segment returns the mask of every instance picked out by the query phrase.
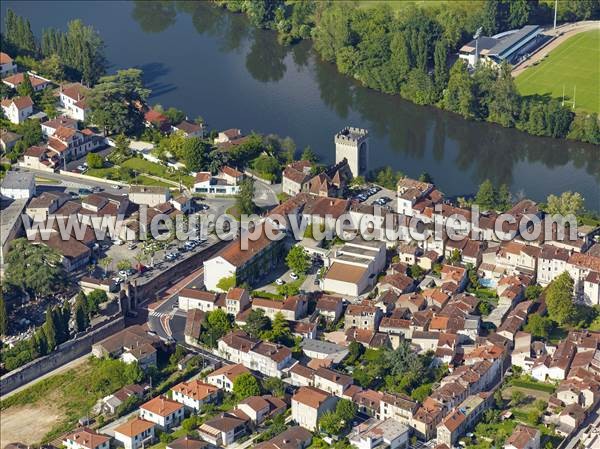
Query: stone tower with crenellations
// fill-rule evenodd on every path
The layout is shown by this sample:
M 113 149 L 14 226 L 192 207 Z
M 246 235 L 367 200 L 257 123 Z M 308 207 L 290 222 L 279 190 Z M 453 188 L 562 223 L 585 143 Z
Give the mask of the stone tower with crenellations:
M 365 129 L 350 127 L 346 127 L 335 135 L 336 157 L 336 163 L 341 162 L 344 158 L 347 159 L 349 166 L 353 176 L 364 176 L 368 170 L 368 131 Z

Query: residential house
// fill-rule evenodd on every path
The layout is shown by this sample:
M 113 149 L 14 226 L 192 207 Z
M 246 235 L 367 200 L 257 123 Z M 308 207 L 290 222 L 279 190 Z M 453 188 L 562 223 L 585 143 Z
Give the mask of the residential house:
M 516 426 L 513 432 L 508 438 L 504 444 L 503 449 L 540 449 L 540 431 L 535 428 L 521 424 Z
M 80 83 L 74 83 L 66 85 L 60 85 L 59 90 L 59 104 L 64 109 L 67 116 L 79 121 L 85 121 L 88 116 L 90 111 L 86 98 L 88 96 L 90 89 Z
M 586 413 L 584 409 L 578 404 L 569 404 L 560 412 L 558 421 L 559 423 L 557 430 L 560 434 L 565 435 L 565 436 L 571 434 L 575 430 L 579 428 L 584 421 L 586 417 Z
M 273 320 L 278 313 L 281 313 L 286 320 L 291 321 L 300 320 L 306 316 L 308 307 L 308 300 L 302 295 L 288 296 L 284 301 L 259 298 L 254 298 L 251 305 L 254 310 L 262 310 L 266 316 Z
M 308 386 L 304 386 L 297 390 L 291 401 L 292 419 L 301 426 L 311 431 L 316 431 L 318 428 L 318 420 L 323 414 L 334 409 L 338 400 L 336 396 L 331 395 L 326 392 L 316 388 Z
M 294 196 L 303 191 L 307 190 L 307 182 L 312 178 L 311 171 L 313 164 L 309 161 L 302 160 L 300 161 L 296 161 L 286 166 L 282 174 L 282 191 L 290 196 Z
M 353 383 L 353 377 L 322 367 L 314 372 L 314 387 L 335 395 L 341 397 L 346 389 L 350 387 Z
M 316 311 L 327 320 L 331 322 L 335 322 L 341 318 L 343 311 L 344 306 L 344 302 L 343 298 L 336 296 L 324 294 L 319 297 L 316 306 Z
M 360 304 L 351 304 L 347 307 L 344 318 L 344 326 L 346 330 L 352 327 L 374 331 L 378 330 L 380 322 L 383 316 L 381 309 L 373 305 L 371 301 L 367 300 L 363 300 Z
M 21 97 L 14 97 L 11 99 L 1 99 L 1 107 L 4 114 L 9 121 L 15 124 L 22 124 L 33 112 L 33 100 L 28 96 Z
M 7 54 L 3 52 L 0 52 L 0 78 L 4 78 L 9 75 L 11 75 L 17 72 L 17 67 L 12 58 Z
M 173 132 L 177 132 L 181 133 L 186 137 L 195 137 L 202 138 L 204 134 L 204 125 L 200 123 L 192 123 L 187 120 L 183 120 L 183 121 L 176 125 L 172 125 L 171 128 Z
M 153 443 L 155 436 L 155 423 L 138 418 L 134 418 L 118 426 L 113 430 L 115 440 L 121 443 L 124 447 L 124 449 L 137 449 L 142 448 Z
M 251 422 L 256 426 L 260 425 L 265 421 L 285 412 L 287 406 L 284 401 L 271 395 L 265 395 L 261 396 L 251 396 L 239 402 L 236 409 L 241 411 L 248 416 Z
M 181 382 L 172 388 L 172 399 L 197 412 L 199 412 L 204 405 L 211 403 L 216 403 L 219 399 L 220 393 L 220 389 L 212 385 L 203 382 L 197 379 L 196 379 L 185 382 Z
M 158 396 L 140 406 L 140 418 L 154 423 L 162 430 L 167 431 L 180 424 L 184 417 L 184 413 L 185 409 L 183 404 L 174 400 L 169 399 L 164 396 Z
M 235 379 L 240 375 L 246 373 L 251 373 L 251 371 L 242 364 L 229 365 L 226 365 L 214 371 L 206 376 L 206 382 L 223 390 L 228 392 L 232 392 Z
M 247 309 L 250 305 L 250 300 L 248 292 L 245 288 L 233 287 L 227 292 L 225 299 L 226 310 L 228 314 L 235 316 L 239 313 Z
M 288 367 L 292 361 L 291 352 L 287 347 L 280 345 L 257 340 L 247 335 L 244 331 L 239 330 L 231 332 L 218 341 L 218 346 L 219 354 L 222 356 L 235 363 L 241 363 L 247 367 L 260 372 L 268 376 L 281 378 L 283 375 L 283 369 Z
M 311 359 L 326 360 L 330 360 L 335 364 L 339 363 L 348 355 L 348 348 L 328 341 L 313 339 L 304 339 L 300 345 L 304 354 Z
M 166 449 L 211 449 L 209 444 L 205 442 L 185 436 L 177 439 L 171 442 L 166 444 Z
M 248 428 L 249 418 L 243 413 L 236 411 L 229 413 L 223 413 L 207 421 L 199 427 L 198 431 L 201 438 L 210 443 L 218 447 L 230 445 L 243 436 L 248 432 Z
M 99 342 L 92 345 L 92 354 L 96 357 L 100 358 L 108 356 L 118 358 L 120 358 L 127 363 L 131 363 L 137 361 L 143 368 L 156 365 L 156 349 L 162 345 L 160 338 L 150 335 L 140 326 L 131 326 Z
M 409 426 L 418 408 L 418 404 L 407 396 L 398 394 L 383 394 L 380 398 L 379 420 L 391 419 Z
M 46 88 L 50 83 L 49 81 L 30 72 L 28 72 L 27 75 L 28 76 L 34 91 L 34 92 L 38 92 Z M 11 88 L 17 90 L 20 85 L 24 82 L 25 78 L 25 74 L 21 72 L 22 73 L 15 73 L 15 74 L 2 79 L 2 82 Z
M 310 446 L 312 439 L 312 433 L 301 427 L 297 426 L 293 426 L 268 441 L 262 442 L 254 446 L 254 449 L 305 449 Z
M 217 176 L 213 176 L 211 172 L 205 172 L 203 171 L 196 174 L 193 190 L 196 193 L 200 193 L 214 195 L 236 195 L 239 191 L 239 183 L 232 184 L 222 177 Z
M 109 449 L 111 437 L 100 434 L 93 430 L 86 427 L 81 427 L 63 437 L 62 442 L 67 449 Z
M 160 110 L 150 109 L 144 113 L 144 123 L 146 127 L 153 127 L 165 133 L 169 132 L 171 128 L 169 120 Z
M 59 128 L 67 128 L 75 130 L 78 130 L 78 123 L 76 119 L 71 118 L 64 115 L 62 115 L 50 120 L 41 123 L 42 134 L 47 138 L 49 138 L 53 136 Z
M 223 131 L 220 131 L 214 141 L 215 144 L 222 143 L 227 143 L 241 138 L 242 134 L 240 129 L 228 129 Z
M 300 363 L 295 363 L 289 371 L 290 378 L 289 381 L 292 385 L 300 387 L 303 386 L 314 386 L 314 378 L 315 370 L 303 365 Z
M 409 216 L 413 216 L 415 214 L 413 207 L 418 201 L 423 199 L 434 190 L 434 185 L 429 183 L 423 182 L 408 178 L 401 178 L 397 184 L 397 207 L 398 213 Z
M 204 312 L 209 312 L 218 308 L 219 308 L 219 304 L 223 302 L 222 297 L 218 294 L 206 291 L 190 288 L 184 288 L 178 293 L 179 298 L 178 303 L 179 308 L 185 311 L 188 311 L 192 309 L 198 309 Z
M 13 148 L 16 144 L 23 136 L 19 134 L 4 129 L 0 131 L 0 149 L 5 152 L 7 152 Z

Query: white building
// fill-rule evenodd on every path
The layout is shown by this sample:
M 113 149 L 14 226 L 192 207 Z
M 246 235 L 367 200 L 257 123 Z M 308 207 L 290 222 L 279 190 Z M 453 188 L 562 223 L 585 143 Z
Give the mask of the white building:
M 149 446 L 154 441 L 155 435 L 155 423 L 138 418 L 134 418 L 119 426 L 114 429 L 114 438 L 122 444 L 125 449 L 137 449 Z
M 235 379 L 240 375 L 246 373 L 251 373 L 251 371 L 242 364 L 237 364 L 233 365 L 226 365 L 214 371 L 206 376 L 206 382 L 221 389 L 228 392 L 232 392 Z
M 220 296 L 214 293 L 190 288 L 184 288 L 179 293 L 179 308 L 185 311 L 193 309 L 198 309 L 208 313 L 216 308 L 216 303 Z
M 2 99 L 1 103 L 2 111 L 9 121 L 15 124 L 23 123 L 33 112 L 33 101 L 28 95 L 23 97 L 15 97 L 11 99 Z
M 59 103 L 62 108 L 64 108 L 67 116 L 76 120 L 85 121 L 89 113 L 89 107 L 87 106 L 86 97 L 89 91 L 89 89 L 80 83 L 75 83 L 65 86 L 60 85 L 59 96 Z
M 323 414 L 334 409 L 337 403 L 338 398 L 316 388 L 308 386 L 303 386 L 293 395 L 291 403 L 292 415 L 292 419 L 301 426 L 311 431 L 316 431 L 318 428 L 318 420 Z
M 240 186 L 237 182 L 233 183 L 222 177 L 213 176 L 210 172 L 198 172 L 196 175 L 194 185 L 194 192 L 215 195 L 235 195 L 239 193 Z
M 144 205 L 151 207 L 170 201 L 171 195 L 169 188 L 156 186 L 140 186 L 134 185 L 130 186 L 129 195 L 129 200 L 135 204 Z
M 34 196 L 36 191 L 35 179 L 33 173 L 10 171 L 6 173 L 0 185 L 0 194 L 4 197 L 16 200 L 19 199 L 28 199 Z
M 12 58 L 7 54 L 3 52 L 0 52 L 0 78 L 3 78 L 9 75 L 16 73 L 17 67 Z
M 163 396 L 158 396 L 147 402 L 140 407 L 140 418 L 144 420 L 149 421 L 157 425 L 162 430 L 168 430 L 177 425 L 184 419 L 184 406 L 180 403 L 169 399 Z
M 174 401 L 178 402 L 195 411 L 200 411 L 205 404 L 214 403 L 218 400 L 220 389 L 212 385 L 204 383 L 197 379 L 186 382 L 182 382 L 174 387 L 172 389 L 172 397 Z

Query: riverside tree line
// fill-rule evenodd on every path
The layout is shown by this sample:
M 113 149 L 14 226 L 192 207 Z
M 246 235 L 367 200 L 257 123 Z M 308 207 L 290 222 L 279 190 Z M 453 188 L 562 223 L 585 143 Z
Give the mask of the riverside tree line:
M 435 105 L 471 120 L 483 120 L 522 130 L 534 135 L 563 138 L 567 137 L 597 144 L 600 143 L 600 130 L 597 114 L 575 114 L 555 100 L 535 97 L 520 97 L 507 64 L 497 70 L 481 66 L 471 75 L 460 60 L 449 68 L 449 55 L 456 53 L 463 44 L 469 41 L 477 28 L 481 26 L 485 35 L 491 35 L 531 23 L 552 23 L 553 11 L 549 3 L 541 1 L 513 0 L 490 0 L 479 2 L 448 2 L 443 5 L 426 7 L 408 6 L 397 15 L 387 4 L 366 8 L 350 2 L 334 2 L 266 0 L 255 1 L 217 0 L 218 4 L 232 11 L 245 13 L 255 26 L 277 30 L 284 43 L 291 43 L 299 39 L 312 38 L 316 50 L 324 60 L 335 63 L 340 72 L 356 79 L 368 87 L 390 94 L 397 94 L 419 105 Z M 560 21 L 594 20 L 600 17 L 600 0 L 560 2 Z

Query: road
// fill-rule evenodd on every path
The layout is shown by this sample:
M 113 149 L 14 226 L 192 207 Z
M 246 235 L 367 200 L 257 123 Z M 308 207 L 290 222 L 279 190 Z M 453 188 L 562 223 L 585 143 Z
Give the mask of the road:
M 20 167 L 18 170 L 20 171 L 33 173 L 34 175 L 51 180 L 58 181 L 59 184 L 66 188 L 74 189 L 96 187 L 100 188 L 109 193 L 119 195 L 127 193 L 128 191 L 127 187 L 114 188 L 115 183 L 111 181 L 101 179 L 95 180 L 82 179 L 77 177 L 64 174 L 53 173 L 40 170 L 36 170 L 28 168 L 24 168 Z M 52 184 L 52 186 L 56 186 L 56 184 Z

